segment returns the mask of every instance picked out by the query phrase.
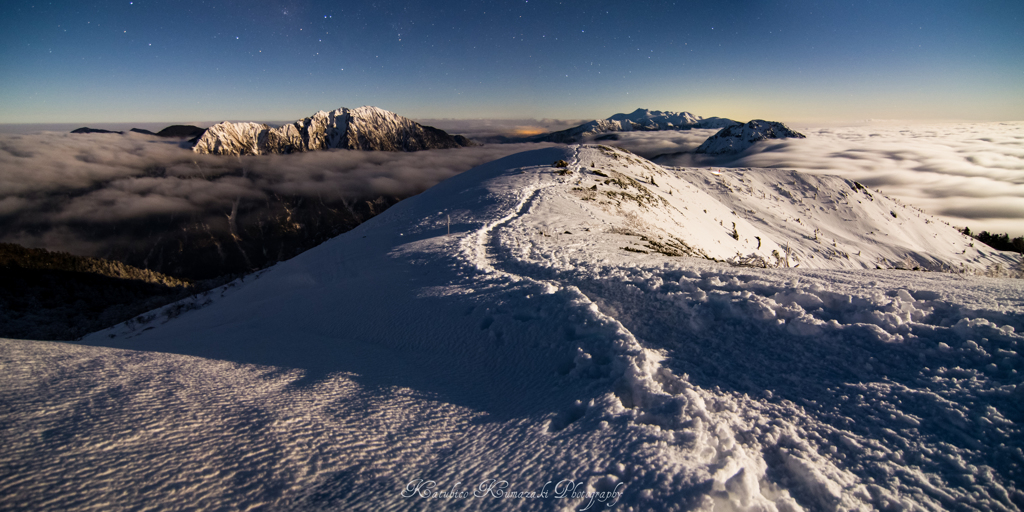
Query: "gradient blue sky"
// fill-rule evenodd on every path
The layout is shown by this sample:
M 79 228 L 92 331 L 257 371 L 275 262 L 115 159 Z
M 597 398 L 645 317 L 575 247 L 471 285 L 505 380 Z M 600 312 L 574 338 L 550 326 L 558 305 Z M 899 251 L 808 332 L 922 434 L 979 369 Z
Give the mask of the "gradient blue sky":
M 790 122 L 815 122 L 875 119 L 1024 120 L 1024 3 L 1019 0 L 814 2 L 808 1 L 621 2 L 599 1 L 398 1 L 352 2 L 301 0 L 160 1 L 156 0 L 40 1 L 3 2 L 0 18 L 0 123 L 194 122 L 228 120 L 291 120 L 325 109 L 374 105 L 414 118 L 598 118 L 643 107 L 746 120 L 759 117 Z

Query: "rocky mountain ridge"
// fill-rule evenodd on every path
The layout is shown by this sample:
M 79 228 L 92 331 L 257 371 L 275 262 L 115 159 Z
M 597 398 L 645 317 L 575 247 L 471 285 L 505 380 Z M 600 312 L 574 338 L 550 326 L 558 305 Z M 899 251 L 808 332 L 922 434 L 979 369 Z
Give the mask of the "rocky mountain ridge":
M 419 124 L 407 118 L 373 106 L 365 106 L 356 109 L 340 108 L 329 112 L 319 111 L 311 116 L 277 128 L 265 124 L 248 122 L 237 123 L 223 122 L 210 127 L 197 141 L 193 149 L 196 153 L 235 155 L 281 154 L 331 149 L 342 149 L 384 151 L 414 151 L 430 149 L 447 149 L 476 145 L 463 136 L 452 136 L 441 130 Z
M 790 129 L 784 123 L 760 120 L 753 120 L 743 124 L 738 124 L 724 128 L 707 140 L 697 148 L 696 153 L 700 153 L 712 155 L 735 154 L 745 151 L 755 143 L 764 140 L 790 138 L 806 138 L 803 134 Z
M 721 128 L 740 124 L 730 119 L 716 117 L 704 118 L 688 112 L 677 112 L 653 110 L 639 108 L 629 114 L 619 113 L 607 118 L 588 122 L 573 128 L 535 136 L 528 139 L 532 142 L 576 143 L 589 136 L 611 132 L 634 131 L 686 130 L 696 128 L 708 129 Z

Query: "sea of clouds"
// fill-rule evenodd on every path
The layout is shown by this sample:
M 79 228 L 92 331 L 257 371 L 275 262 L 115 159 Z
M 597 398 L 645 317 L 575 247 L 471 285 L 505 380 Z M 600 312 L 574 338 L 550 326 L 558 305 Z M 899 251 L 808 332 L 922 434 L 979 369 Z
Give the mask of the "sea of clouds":
M 416 119 L 419 123 L 438 128 L 450 133 L 463 135 L 469 138 L 479 140 L 502 136 L 511 138 L 532 136 L 572 128 L 590 120 L 543 119 L 471 119 L 467 120 L 447 119 Z
M 79 134 L 46 132 L 30 134 L 0 134 L 0 241 L 88 255 L 104 254 L 105 247 L 81 236 L 79 227 L 140 221 L 156 216 L 225 217 L 237 200 L 259 201 L 272 195 L 297 196 L 326 201 L 351 200 L 381 196 L 407 197 L 418 193 L 451 176 L 503 156 L 548 145 L 544 144 L 512 144 L 407 153 L 336 150 L 282 155 L 236 157 L 195 154 L 181 142 L 136 134 Z M 124 243 L 111 238 L 110 243 Z

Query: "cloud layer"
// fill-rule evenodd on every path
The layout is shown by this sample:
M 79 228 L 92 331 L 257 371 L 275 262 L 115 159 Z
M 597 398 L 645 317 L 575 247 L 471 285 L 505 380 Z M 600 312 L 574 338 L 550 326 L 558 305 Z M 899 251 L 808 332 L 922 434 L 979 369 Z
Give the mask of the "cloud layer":
M 582 142 L 610 145 L 623 148 L 649 159 L 654 159 L 660 156 L 687 151 L 692 152 L 706 140 L 720 130 L 716 129 L 691 129 L 679 131 L 649 131 L 619 132 L 614 134 L 600 134 L 589 136 Z M 609 135 L 615 138 L 608 140 Z
M 129 243 L 118 239 L 119 226 L 154 218 L 191 217 L 216 219 L 210 225 L 221 226 L 239 202 L 252 205 L 280 196 L 303 197 L 329 204 L 379 196 L 406 197 L 420 192 L 449 177 L 486 162 L 520 151 L 541 147 L 536 144 L 499 145 L 408 153 L 346 151 L 342 150 L 241 158 L 196 154 L 176 143 L 141 135 L 81 134 L 46 132 L 35 134 L 0 134 L 0 240 L 87 255 L 104 255 L 109 244 Z M 110 235 L 104 240 L 95 240 L 97 226 Z M 84 225 L 92 235 L 83 237 Z
M 467 120 L 445 119 L 416 119 L 419 123 L 441 129 L 452 134 L 460 134 L 472 139 L 486 139 L 492 137 L 502 136 L 511 138 L 520 137 L 526 137 L 575 127 L 590 120 L 538 119 L 471 119 Z

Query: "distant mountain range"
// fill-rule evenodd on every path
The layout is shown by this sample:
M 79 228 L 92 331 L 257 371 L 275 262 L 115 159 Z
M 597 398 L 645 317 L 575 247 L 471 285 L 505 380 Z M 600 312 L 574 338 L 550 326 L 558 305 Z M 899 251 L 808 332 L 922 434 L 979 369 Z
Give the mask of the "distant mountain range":
M 130 132 L 167 138 L 180 138 L 197 139 L 205 133 L 206 129 L 190 125 L 171 125 L 157 132 L 138 128 L 130 128 Z M 116 131 L 86 127 L 82 127 L 69 132 L 75 134 L 89 134 L 93 133 L 104 134 L 124 134 L 124 131 Z
M 586 138 L 601 134 L 611 134 L 615 132 L 705 129 L 721 128 L 741 124 L 730 119 L 715 117 L 704 118 L 691 113 L 653 110 L 639 108 L 629 114 L 621 113 L 615 114 L 605 119 L 594 120 L 569 129 L 526 137 L 512 137 L 498 136 L 486 138 L 483 142 L 499 143 L 535 142 L 576 143 Z M 613 136 L 605 138 L 598 136 L 595 140 L 614 140 Z
M 730 119 L 715 117 L 705 118 L 686 112 L 678 112 L 651 110 L 640 108 L 629 114 L 618 113 L 603 120 L 592 121 L 570 129 L 551 133 L 541 136 L 542 140 L 552 142 L 574 143 L 587 136 L 608 132 L 637 131 L 687 130 L 695 128 L 711 129 L 728 127 L 739 123 Z
M 478 145 L 466 137 L 450 135 L 442 130 L 418 124 L 410 119 L 376 107 L 366 106 L 354 109 L 342 108 L 330 112 L 320 111 L 311 116 L 277 128 L 265 124 L 246 122 L 240 123 L 222 122 L 211 127 L 197 141 L 193 149 L 196 153 L 239 155 L 279 154 L 331 149 L 373 150 L 380 151 L 411 151 L 454 148 Z
M 194 152 L 208 154 L 241 155 L 281 154 L 331 149 L 386 151 L 412 151 L 473 146 L 479 144 L 461 135 L 451 135 L 442 130 L 421 124 L 392 112 L 371 106 L 366 106 L 354 109 L 342 108 L 331 111 L 320 111 L 310 116 L 276 128 L 264 123 L 246 122 L 221 122 L 207 129 L 189 125 L 173 125 L 156 132 L 132 127 L 131 132 L 161 137 L 188 139 Z M 696 152 L 711 155 L 738 154 L 760 140 L 805 137 L 779 122 L 754 120 L 744 124 L 727 118 L 715 117 L 704 118 L 688 112 L 661 111 L 639 108 L 629 114 L 619 113 L 604 119 L 593 120 L 569 129 L 526 137 L 493 136 L 481 141 L 491 143 L 548 142 L 569 144 L 591 139 L 597 141 L 616 140 L 619 132 L 706 129 L 722 129 L 701 145 Z M 125 132 L 82 127 L 70 133 L 110 133 L 121 134 Z

